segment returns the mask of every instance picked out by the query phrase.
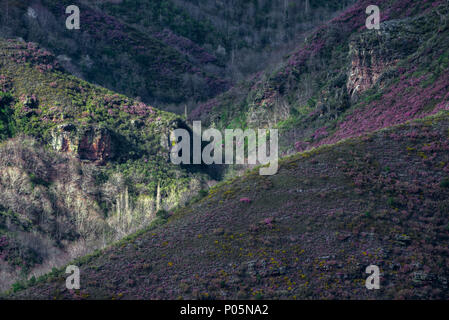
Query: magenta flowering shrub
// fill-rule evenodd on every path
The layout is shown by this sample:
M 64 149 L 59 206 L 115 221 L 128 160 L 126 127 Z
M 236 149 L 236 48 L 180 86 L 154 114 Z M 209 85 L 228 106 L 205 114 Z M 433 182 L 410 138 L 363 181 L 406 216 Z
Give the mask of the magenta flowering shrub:
M 396 19 L 405 18 L 417 14 L 422 13 L 439 5 L 445 2 L 442 0 L 429 0 L 425 1 L 405 0 L 381 0 L 374 2 L 365 0 L 361 0 L 356 3 L 330 22 L 332 24 L 336 24 L 349 31 L 355 31 L 365 27 L 366 15 L 365 10 L 370 5 L 375 5 L 379 6 L 381 15 L 381 22 Z
M 327 50 L 335 45 L 340 40 L 334 36 L 329 36 L 329 31 L 335 27 L 338 31 L 338 36 L 342 38 L 347 37 L 353 32 L 365 25 L 366 16 L 365 11 L 367 6 L 371 4 L 369 1 L 359 1 L 337 17 L 333 19 L 328 23 L 318 28 L 310 37 L 289 59 L 287 63 L 287 68 L 281 73 L 285 76 L 294 69 L 298 70 L 305 65 L 307 61 L 322 53 L 322 51 Z
M 423 83 L 432 75 L 423 75 L 416 78 L 412 76 L 408 73 L 402 76 L 400 81 L 392 86 L 379 100 L 354 110 L 354 112 L 346 117 L 342 122 L 338 124 L 335 134 L 319 142 L 319 144 L 326 144 L 333 143 L 346 138 L 355 136 L 359 136 L 365 133 L 402 123 L 406 121 L 426 116 L 448 108 L 449 96 L 448 92 L 449 88 L 449 79 L 447 76 L 448 68 L 433 84 L 423 87 Z
M 312 134 L 312 138 L 315 140 L 318 140 L 322 138 L 327 137 L 329 134 L 326 127 L 323 127 L 318 129 Z
M 325 43 L 319 30 L 314 36 L 310 43 L 307 44 L 294 53 L 287 63 L 287 67 L 285 69 L 280 75 L 285 76 L 292 71 L 292 67 L 297 69 L 305 65 L 306 61 L 320 53 L 321 50 L 325 47 Z
M 271 217 L 264 219 L 264 221 L 263 221 L 267 226 L 272 227 L 273 227 L 273 225 L 274 219 Z
M 295 149 L 297 152 L 301 152 L 306 150 L 310 147 L 310 143 L 308 142 L 301 141 L 297 141 L 295 144 Z
M 108 116 L 118 116 L 120 112 L 123 112 L 130 115 L 146 118 L 156 114 L 156 110 L 151 106 L 139 101 L 135 101 L 119 95 L 117 94 L 107 94 L 103 95 L 100 95 L 94 98 L 91 104 L 95 106 L 96 110 L 105 110 Z M 85 116 L 90 116 L 90 112 L 86 112 Z
M 373 3 L 366 1 L 359 1 L 352 6 L 346 9 L 342 14 L 335 18 L 330 21 L 331 24 L 335 24 L 342 27 L 348 31 L 355 31 L 364 25 L 366 20 L 366 16 L 365 11 L 368 6 Z M 379 6 L 379 1 L 375 4 Z
M 6 235 L 2 235 L 1 237 L 0 235 L 0 248 L 5 247 L 7 244 L 8 246 L 8 240 Z
M 155 113 L 154 108 L 142 102 L 137 102 L 139 103 L 130 106 L 126 105 L 122 106 L 123 111 L 132 115 L 147 116 Z
M 218 105 L 218 102 L 216 98 L 212 99 L 211 99 L 206 102 L 202 103 L 189 114 L 189 118 L 193 120 L 197 120 L 202 118 L 200 117 L 207 114 Z
M 242 197 L 239 201 L 242 203 L 251 203 L 251 200 L 249 198 L 245 197 L 243 199 Z
M 385 1 L 388 5 L 381 6 L 381 11 L 383 7 L 384 9 L 382 12 L 381 19 L 382 21 L 407 17 L 415 14 L 424 13 L 431 9 L 440 5 L 444 3 L 444 0 L 428 0 L 424 1 L 404 0 L 388 0 L 390 1 Z
M 440 111 L 445 110 L 449 110 L 449 90 L 448 92 L 444 97 L 442 100 L 434 109 L 430 114 L 434 114 Z
M 81 23 L 86 26 L 88 31 L 93 37 L 95 39 L 99 40 L 108 39 L 111 41 L 118 43 L 122 41 L 129 40 L 129 38 L 125 31 L 124 25 L 119 21 L 113 17 L 106 14 L 101 11 L 91 10 L 85 10 L 81 16 Z
M 9 41 L 10 45 L 9 49 L 13 49 L 10 56 L 13 61 L 20 64 L 29 63 L 42 73 L 48 71 L 55 70 L 60 68 L 58 63 L 55 57 L 49 51 L 39 48 L 37 44 L 29 42 L 30 43 L 25 43 L 15 42 Z
M 95 40 L 102 40 L 107 39 L 117 43 L 121 41 L 128 40 L 128 37 L 125 31 L 125 26 L 117 19 L 107 14 L 102 10 L 96 10 L 89 6 L 86 6 L 78 4 L 82 13 L 80 16 L 80 24 L 83 26 L 82 31 L 86 30 Z M 62 17 L 66 16 L 65 11 L 70 2 L 58 3 L 48 4 L 54 8 L 58 15 Z

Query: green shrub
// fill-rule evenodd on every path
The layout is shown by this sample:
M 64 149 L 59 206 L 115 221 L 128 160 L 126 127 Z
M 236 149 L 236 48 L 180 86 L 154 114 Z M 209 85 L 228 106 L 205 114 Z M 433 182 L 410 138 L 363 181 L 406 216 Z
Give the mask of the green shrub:
M 14 134 L 14 128 L 13 111 L 10 106 L 10 104 L 13 100 L 13 99 L 10 93 L 0 92 L 0 141 L 10 137 Z
M 12 288 L 12 290 L 14 293 L 21 290 L 25 289 L 25 286 L 23 282 L 20 281 L 18 282 L 13 283 Z
M 445 178 L 447 179 L 443 179 L 440 183 L 440 186 L 443 188 L 449 188 L 449 179 Z
M 393 197 L 389 197 L 387 201 L 387 204 L 391 207 L 396 207 L 397 203 L 396 199 Z
M 162 210 L 157 211 L 156 216 L 163 219 L 168 219 L 169 215 L 169 214 L 166 210 L 160 209 Z
M 41 178 L 36 176 L 36 175 L 32 173 L 29 175 L 33 188 L 37 185 L 41 185 L 47 187 L 47 188 L 49 187 L 51 183 Z

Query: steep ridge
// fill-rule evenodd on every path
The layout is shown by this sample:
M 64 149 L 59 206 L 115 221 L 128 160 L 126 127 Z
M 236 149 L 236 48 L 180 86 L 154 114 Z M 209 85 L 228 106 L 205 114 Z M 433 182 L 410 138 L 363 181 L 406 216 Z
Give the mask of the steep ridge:
M 449 6 L 446 1 L 394 1 L 385 0 L 375 2 L 380 7 L 381 21 L 381 30 L 367 30 L 365 26 L 366 15 L 365 10 L 371 3 L 367 1 L 359 1 L 339 16 L 320 27 L 286 59 L 282 66 L 271 72 L 258 74 L 227 92 L 201 105 L 189 115 L 192 120 L 199 119 L 219 128 L 236 127 L 278 127 L 282 132 L 283 153 L 287 154 L 323 144 L 358 135 L 429 114 L 448 107 L 448 98 L 449 85 L 447 76 L 449 51 L 448 44 L 449 35 L 448 18 Z
M 2 3 L 1 17 L 2 29 L 1 36 L 5 38 L 21 37 L 27 41 L 39 43 L 43 47 L 55 53 L 63 66 L 74 75 L 132 97 L 139 97 L 149 103 L 171 103 L 183 101 L 189 98 L 197 99 L 210 97 L 227 89 L 230 84 L 223 77 L 223 64 L 211 53 L 197 45 L 198 59 L 191 58 L 172 44 L 161 40 L 156 30 L 141 30 L 108 13 L 95 4 L 100 2 L 77 0 L 78 1 L 32 0 L 18 1 L 8 0 Z M 77 5 L 80 10 L 80 30 L 66 30 L 66 8 L 70 5 Z M 182 12 L 168 11 L 164 13 L 174 19 L 180 18 L 185 21 L 185 28 L 206 33 L 207 24 L 191 20 Z M 191 92 L 190 88 L 193 74 L 198 88 L 197 92 Z M 143 13 L 152 18 L 158 7 L 149 9 Z M 209 30 L 211 35 L 217 32 Z
M 203 101 L 227 90 L 231 84 L 252 72 L 261 70 L 268 64 L 277 62 L 291 44 L 304 33 L 323 21 L 327 20 L 354 0 L 337 1 L 307 0 L 295 2 L 285 6 L 287 2 L 278 0 L 261 0 L 256 2 L 236 1 L 227 5 L 223 2 L 193 3 L 189 1 L 156 0 L 152 1 L 124 0 L 115 1 L 103 0 L 92 1 L 82 0 L 69 1 L 43 0 L 4 0 L 0 5 L 0 37 L 9 38 L 20 37 L 29 42 L 35 42 L 56 54 L 62 65 L 74 75 L 132 97 L 140 97 L 144 102 L 157 105 L 165 110 L 172 110 L 184 114 L 185 103 L 191 111 L 198 101 Z M 67 30 L 64 25 L 68 16 L 64 10 L 70 5 L 77 5 L 80 9 L 80 30 Z M 217 6 L 214 14 L 210 14 L 211 6 Z M 207 14 L 199 15 L 198 10 Z
M 18 284 L 5 298 L 86 299 L 247 299 L 316 299 L 320 298 L 381 299 L 405 298 L 448 299 L 449 185 L 449 112 L 442 111 L 435 115 L 328 146 L 324 146 L 283 159 L 278 174 L 273 176 L 259 176 L 257 169 L 212 188 L 207 196 L 195 203 L 177 210 L 165 225 L 145 230 L 106 249 L 71 263 L 79 266 L 81 271 L 81 290 L 66 290 L 64 268 L 26 284 Z M 381 268 L 380 290 L 367 290 L 365 286 L 365 268 L 373 263 Z
M 236 80 L 240 80 L 255 72 L 265 69 L 269 66 L 276 66 L 281 60 L 282 56 L 296 46 L 297 42 L 303 39 L 303 34 L 318 25 L 330 19 L 342 10 L 355 2 L 355 0 L 336 1 L 332 0 L 260 0 L 256 1 L 234 0 L 227 1 L 187 0 L 172 0 L 176 5 L 182 8 L 192 16 L 200 20 L 210 21 L 213 26 L 224 34 L 228 44 L 226 48 L 229 57 L 228 68 Z
M 14 281 L 41 274 L 74 258 L 92 251 L 139 229 L 155 220 L 158 211 L 170 209 L 186 202 L 206 185 L 211 178 L 200 172 L 189 172 L 169 162 L 169 134 L 172 129 L 186 126 L 178 116 L 81 80 L 62 71 L 55 56 L 35 44 L 12 40 L 0 40 L 0 240 L 0 289 L 5 290 Z

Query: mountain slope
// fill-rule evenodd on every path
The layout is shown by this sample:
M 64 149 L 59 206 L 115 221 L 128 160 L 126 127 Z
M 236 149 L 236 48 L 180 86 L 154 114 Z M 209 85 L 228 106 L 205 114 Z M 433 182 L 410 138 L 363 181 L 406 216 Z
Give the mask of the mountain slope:
M 356 299 L 374 298 L 381 299 L 406 298 L 448 299 L 449 189 L 449 112 L 443 111 L 436 115 L 329 146 L 325 146 L 292 156 L 281 161 L 278 174 L 273 176 L 259 176 L 256 170 L 212 188 L 207 197 L 176 212 L 165 225 L 147 230 L 93 255 L 73 262 L 81 268 L 81 290 L 66 290 L 64 268 L 51 273 L 11 294 L 7 298 L 84 299 L 177 299 L 234 299 L 238 298 L 325 299 L 345 298 Z M 379 265 L 382 274 L 380 290 L 366 290 L 365 285 L 365 268 L 370 264 Z
M 182 113 L 186 102 L 192 110 L 197 101 L 203 101 L 227 90 L 233 82 L 253 72 L 261 70 L 269 63 L 278 59 L 292 43 L 304 33 L 328 18 L 354 0 L 336 1 L 331 2 L 319 0 L 292 2 L 285 7 L 285 1 L 264 0 L 255 2 L 237 1 L 229 5 L 219 2 L 201 2 L 162 0 L 150 1 L 122 0 L 118 1 L 54 0 L 4 0 L 0 6 L 0 36 L 5 38 L 20 37 L 29 42 L 35 42 L 55 53 L 63 66 L 77 76 L 115 91 L 133 97 L 139 96 L 145 102 Z M 65 25 L 66 15 L 65 8 L 70 5 L 77 5 L 80 9 L 80 30 L 66 30 Z M 211 15 L 211 5 L 218 11 Z M 302 13 L 306 6 L 308 12 Z M 198 14 L 199 10 L 207 15 Z
M 200 119 L 219 128 L 236 127 L 277 127 L 282 130 L 281 141 L 284 153 L 290 153 L 326 143 L 332 143 L 344 138 L 355 136 L 429 114 L 448 107 L 448 98 L 449 85 L 446 74 L 449 67 L 449 42 L 448 5 L 447 1 L 378 1 L 382 22 L 380 30 L 367 30 L 365 26 L 366 8 L 371 2 L 359 1 L 339 16 L 320 27 L 301 45 L 287 57 L 281 66 L 273 71 L 258 74 L 227 92 L 199 106 L 189 117 L 193 120 Z
M 106 11 L 98 7 L 91 1 L 62 1 L 46 0 L 36 1 L 32 0 L 20 1 L 8 0 L 2 3 L 1 17 L 2 29 L 1 36 L 5 38 L 20 37 L 30 42 L 35 42 L 55 53 L 64 67 L 72 73 L 89 81 L 133 97 L 139 96 L 148 103 L 170 103 L 184 101 L 188 98 L 207 98 L 225 90 L 228 86 L 227 80 L 223 79 L 223 66 L 214 55 L 198 45 L 192 44 L 198 54 L 196 59 L 177 49 L 172 44 L 161 41 L 156 35 L 157 31 L 142 30 L 124 22 L 118 17 L 108 15 Z M 68 15 L 64 12 L 69 5 L 77 5 L 80 9 L 80 30 L 67 30 L 65 26 Z M 194 30 L 207 28 L 202 22 L 189 21 L 185 27 Z M 187 19 L 183 14 L 174 12 L 168 12 L 169 17 Z M 195 85 L 199 88 L 197 92 L 189 92 L 190 81 L 196 81 Z M 177 41 L 189 43 L 189 39 L 179 37 Z M 152 12 L 145 13 L 152 16 Z
M 0 40 L 0 196 L 0 237 L 2 242 L 0 253 L 0 289 L 7 289 L 13 281 L 48 272 L 52 268 L 118 239 L 152 222 L 159 210 L 167 210 L 184 203 L 207 184 L 210 177 L 200 172 L 188 171 L 169 163 L 169 132 L 176 128 L 186 126 L 178 116 L 81 80 L 62 71 L 55 57 L 35 44 L 11 40 Z
M 448 198 L 449 18 L 449 1 L 380 0 L 382 23 L 380 30 L 365 30 L 366 8 L 372 2 L 362 0 L 310 34 L 306 32 L 342 5 L 337 1 L 232 1 L 232 7 L 216 12 L 222 1 L 152 1 L 139 10 L 139 1 L 77 1 L 81 8 L 83 29 L 77 34 L 63 28 L 67 1 L 7 1 L 1 3 L 2 34 L 32 38 L 59 54 L 58 58 L 38 45 L 20 40 L 0 40 L 0 291 L 18 279 L 6 298 L 163 298 L 196 298 L 201 299 L 270 298 L 448 298 Z M 195 193 L 213 183 L 202 167 L 175 167 L 168 159 L 171 129 L 189 127 L 180 117 L 68 75 L 60 65 L 70 72 L 164 106 L 215 97 L 192 112 L 190 117 L 219 128 L 276 127 L 281 129 L 281 153 L 302 152 L 283 160 L 277 176 L 257 176 L 257 170 L 224 182 L 188 201 Z M 261 63 L 234 62 L 247 53 L 250 61 L 261 50 L 268 55 L 260 61 L 277 61 L 275 52 L 282 53 L 292 39 L 307 37 L 279 66 L 270 63 L 269 68 L 238 84 L 222 95 L 215 96 L 228 87 L 228 72 L 258 69 Z M 37 282 L 35 277 L 150 224 L 147 228 L 113 246 L 72 262 L 81 267 L 82 291 L 66 291 L 64 269 L 55 269 Z M 369 291 L 364 287 L 365 267 L 373 263 L 382 269 L 381 291 Z M 297 11 L 311 4 L 312 18 Z M 298 24 L 288 20 L 293 17 L 300 17 Z M 293 25 L 278 26 L 281 20 Z M 204 17 L 214 21 L 202 23 Z M 272 7 L 282 2 L 283 8 Z

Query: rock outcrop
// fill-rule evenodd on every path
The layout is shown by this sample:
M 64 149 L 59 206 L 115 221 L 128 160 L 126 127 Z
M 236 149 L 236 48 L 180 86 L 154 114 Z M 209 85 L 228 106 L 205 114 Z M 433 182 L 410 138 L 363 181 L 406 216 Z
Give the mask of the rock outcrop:
M 89 129 L 85 131 L 79 143 L 78 153 L 80 157 L 80 159 L 93 161 L 102 164 L 110 157 L 112 152 L 111 143 L 111 137 L 109 131 L 106 129 L 89 128 Z
M 351 97 L 353 97 L 371 88 L 377 81 L 388 65 L 389 63 L 373 49 L 364 48 L 361 43 L 352 42 L 351 45 L 351 51 L 352 57 L 350 71 L 347 84 L 347 90 Z
M 54 150 L 61 152 L 66 152 L 74 154 L 82 160 L 88 160 L 100 164 L 105 164 L 103 163 L 112 156 L 112 145 L 110 132 L 106 129 L 103 128 L 89 127 L 85 129 L 78 129 L 74 124 L 64 124 L 57 127 L 57 129 L 53 131 L 51 144 Z
M 382 24 L 381 30 L 368 30 L 359 34 L 355 38 L 351 39 L 349 46 L 351 59 L 351 64 L 346 87 L 349 94 L 353 100 L 360 94 L 373 87 L 389 67 L 393 66 L 401 59 L 414 52 L 420 44 L 420 40 L 416 33 L 408 29 L 411 27 L 404 23 L 395 21 Z

